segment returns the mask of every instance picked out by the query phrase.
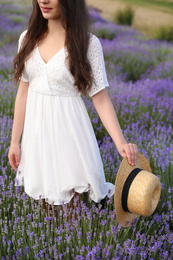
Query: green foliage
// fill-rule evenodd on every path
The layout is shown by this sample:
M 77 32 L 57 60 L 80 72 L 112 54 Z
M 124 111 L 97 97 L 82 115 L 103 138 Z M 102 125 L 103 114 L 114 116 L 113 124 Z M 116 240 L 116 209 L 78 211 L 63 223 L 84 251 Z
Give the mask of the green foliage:
M 10 9 L 8 12 L 10 14 L 20 15 L 24 15 L 29 13 L 29 8 L 27 8 L 19 6 L 19 9 L 17 10 Z M 26 5 L 29 4 L 31 3 L 26 3 Z
M 129 6 L 128 6 L 123 10 L 120 9 L 115 13 L 113 18 L 116 23 L 119 24 L 123 25 L 127 25 L 131 26 L 133 22 L 134 14 L 134 10 Z
M 6 44 L 8 43 L 12 43 L 18 39 L 18 35 L 14 35 L 11 31 L 11 33 L 8 32 L 4 34 L 3 37 L 3 38 L 0 42 L 0 48 Z M 1 33 L 0 31 L 0 35 L 1 37 Z M 0 73 L 1 75 L 1 71 Z
M 142 54 L 138 53 L 139 54 L 134 56 L 133 53 L 125 53 L 125 56 L 124 54 L 117 59 L 114 60 L 115 65 L 120 65 L 121 67 L 121 72 L 125 74 L 126 76 L 125 82 L 131 81 L 134 82 L 140 79 L 141 75 L 145 74 L 148 69 L 151 68 L 155 67 L 157 65 L 157 61 L 155 61 L 151 59 L 144 59 Z
M 172 26 L 164 27 L 166 26 L 162 26 L 156 31 L 155 36 L 155 38 L 159 40 L 165 40 L 169 42 L 172 42 L 173 44 L 173 26 L 171 25 Z
M 4 74 L 1 74 L 2 70 L 0 70 L 0 76 L 3 76 L 4 78 L 4 82 L 2 81 L 0 81 L 0 117 L 7 116 L 9 117 L 13 117 L 14 113 L 15 95 L 16 97 L 17 86 L 12 82 L 12 78 L 11 71 L 4 71 Z
M 97 36 L 100 38 L 111 40 L 114 38 L 115 38 L 116 34 L 115 32 L 111 32 L 106 29 L 107 28 L 103 28 L 98 31 L 97 32 Z
M 10 17 L 8 18 L 16 23 L 20 24 L 20 23 L 26 19 L 24 16 L 16 15 L 10 15 L 12 16 L 8 16 Z
M 142 59 L 136 59 L 136 58 L 132 56 L 133 57 L 129 57 L 129 59 L 123 64 L 122 71 L 124 73 L 126 73 L 126 81 L 130 81 L 134 82 L 140 79 L 140 76 L 145 73 L 151 64 L 151 61 L 142 62 Z
M 170 0 L 144 0 L 146 1 L 142 0 L 123 0 L 122 2 L 129 4 L 131 4 L 139 6 L 143 7 L 142 6 L 150 8 L 154 8 L 153 7 L 161 9 L 161 7 L 163 11 L 168 11 L 170 13 L 173 9 L 173 2 Z

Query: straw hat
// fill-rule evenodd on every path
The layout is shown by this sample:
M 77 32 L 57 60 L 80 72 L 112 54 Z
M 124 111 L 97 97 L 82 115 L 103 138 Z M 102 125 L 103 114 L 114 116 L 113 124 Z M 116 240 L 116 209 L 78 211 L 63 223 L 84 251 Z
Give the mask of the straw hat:
M 142 154 L 138 153 L 137 158 L 136 166 L 131 166 L 128 162 L 126 158 L 123 159 L 119 168 L 116 178 L 115 184 L 114 201 L 116 217 L 118 222 L 123 224 L 121 225 L 124 227 L 130 226 L 136 218 L 140 217 L 140 215 L 145 216 L 150 216 L 155 210 L 157 206 L 160 197 L 161 189 L 161 184 L 159 178 L 151 172 L 150 166 L 146 158 Z

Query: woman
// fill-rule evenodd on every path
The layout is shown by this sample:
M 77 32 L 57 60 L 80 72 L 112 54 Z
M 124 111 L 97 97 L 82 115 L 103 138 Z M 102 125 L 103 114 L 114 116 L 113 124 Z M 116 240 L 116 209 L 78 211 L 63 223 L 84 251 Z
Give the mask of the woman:
M 85 105 L 80 95 L 91 97 L 96 110 L 103 124 L 112 138 L 121 156 L 126 157 L 131 165 L 136 164 L 138 150 L 136 145 L 126 142 L 118 122 L 116 114 L 105 87 L 109 86 L 106 73 L 101 43 L 97 37 L 89 32 L 89 20 L 85 0 L 34 0 L 32 13 L 30 19 L 28 29 L 22 33 L 19 39 L 18 53 L 14 59 L 15 77 L 16 83 L 20 78 L 20 82 L 15 102 L 15 107 L 11 143 L 8 156 L 11 167 L 17 172 L 15 185 L 24 185 L 26 194 L 38 200 L 40 196 L 50 204 L 59 205 L 66 204 L 72 200 L 76 194 L 81 194 L 88 192 L 91 199 L 98 203 L 107 196 L 111 197 L 114 193 L 114 184 L 106 182 L 101 157 L 93 129 Z M 21 152 L 21 158 L 19 157 L 20 151 L 19 142 L 22 133 Z

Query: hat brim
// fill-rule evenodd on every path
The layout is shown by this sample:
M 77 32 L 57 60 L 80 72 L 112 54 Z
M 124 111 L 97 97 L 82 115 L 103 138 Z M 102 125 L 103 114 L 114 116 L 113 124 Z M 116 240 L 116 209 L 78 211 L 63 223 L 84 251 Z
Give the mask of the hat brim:
M 115 184 L 114 201 L 115 210 L 116 216 L 118 223 L 122 223 L 122 226 L 125 227 L 129 226 L 133 223 L 136 218 L 140 217 L 140 215 L 124 211 L 122 207 L 121 199 L 123 187 L 126 180 L 129 174 L 133 169 L 138 168 L 151 172 L 151 169 L 149 164 L 147 160 L 142 154 L 138 153 L 137 157 L 137 161 L 135 166 L 131 166 L 128 162 L 126 157 L 123 159 L 119 168 L 116 178 Z

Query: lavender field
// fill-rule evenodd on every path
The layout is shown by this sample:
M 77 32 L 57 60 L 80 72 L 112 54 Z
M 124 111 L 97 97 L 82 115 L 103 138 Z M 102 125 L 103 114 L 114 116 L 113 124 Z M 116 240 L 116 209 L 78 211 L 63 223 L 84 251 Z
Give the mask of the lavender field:
M 163 41 L 146 39 L 142 34 L 126 26 L 119 26 L 102 19 L 96 11 L 90 10 L 92 22 L 92 32 L 98 36 L 102 44 L 104 53 L 107 72 L 110 85 L 107 89 L 116 111 L 124 134 L 127 141 L 136 143 L 140 151 L 148 159 L 153 173 L 159 177 L 162 187 L 160 200 L 154 213 L 148 217 L 140 217 L 132 226 L 125 228 L 118 224 L 114 210 L 114 203 L 113 198 L 106 200 L 106 207 L 97 206 L 89 199 L 82 201 L 82 214 L 77 207 L 78 220 L 73 219 L 73 226 L 67 222 L 67 209 L 65 215 L 59 210 L 58 223 L 57 227 L 55 214 L 45 217 L 44 218 L 42 200 L 36 201 L 29 197 L 24 191 L 24 186 L 15 187 L 15 172 L 10 166 L 8 160 L 8 153 L 11 137 L 15 98 L 18 86 L 12 82 L 12 62 L 17 50 L 17 43 L 20 33 L 26 29 L 30 11 L 29 7 L 2 4 L 0 10 L 0 140 L 0 260 L 13 259 L 72 259 L 81 260 L 86 259 L 90 260 L 110 259 L 114 260 L 135 259 L 173 259 L 173 44 Z M 104 166 L 107 181 L 114 183 L 119 166 L 122 159 L 115 146 L 99 119 L 91 99 L 83 97 L 97 137 Z

